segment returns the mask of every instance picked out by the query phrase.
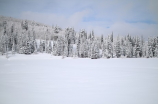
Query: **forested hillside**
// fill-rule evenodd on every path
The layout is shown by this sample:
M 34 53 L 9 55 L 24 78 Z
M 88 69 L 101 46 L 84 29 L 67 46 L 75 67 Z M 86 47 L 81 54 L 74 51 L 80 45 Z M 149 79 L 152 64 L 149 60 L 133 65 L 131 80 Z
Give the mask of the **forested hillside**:
M 10 50 L 12 54 L 18 53 L 19 54 L 38 54 L 39 52 L 44 53 L 42 52 L 48 53 L 55 56 L 62 56 L 63 58 L 68 57 L 93 58 L 91 59 L 106 58 L 118 58 L 122 57 L 131 58 L 138 58 L 143 57 L 147 58 L 158 57 L 158 36 L 156 37 L 149 37 L 147 41 L 144 40 L 143 36 L 141 36 L 133 37 L 128 34 L 127 36 L 121 36 L 113 37 L 113 33 L 112 31 L 111 35 L 106 36 L 100 35 L 102 36 L 95 35 L 95 31 L 90 31 L 89 33 L 84 29 L 82 29 L 78 32 L 75 31 L 75 29 L 70 27 L 63 29 L 56 25 L 57 26 L 48 26 L 41 23 L 38 23 L 34 21 L 16 19 L 9 17 L 0 16 L 0 51 L 1 55 L 6 55 L 7 59 L 8 57 L 8 53 Z

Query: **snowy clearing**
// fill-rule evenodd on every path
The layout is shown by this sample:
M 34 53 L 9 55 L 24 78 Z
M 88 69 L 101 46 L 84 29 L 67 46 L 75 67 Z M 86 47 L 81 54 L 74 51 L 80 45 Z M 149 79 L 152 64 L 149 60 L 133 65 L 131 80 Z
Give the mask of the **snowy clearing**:
M 129 58 L 123 59 L 119 58 L 107 59 L 100 59 L 94 60 L 86 58 L 79 58 L 75 59 L 71 58 L 62 59 L 62 57 L 52 56 L 49 54 L 41 53 L 36 55 L 24 55 L 16 54 L 13 56 L 9 56 L 9 59 L 6 59 L 5 56 L 0 56 L 0 104 L 158 104 L 158 58 L 152 58 L 148 59 L 146 58 Z

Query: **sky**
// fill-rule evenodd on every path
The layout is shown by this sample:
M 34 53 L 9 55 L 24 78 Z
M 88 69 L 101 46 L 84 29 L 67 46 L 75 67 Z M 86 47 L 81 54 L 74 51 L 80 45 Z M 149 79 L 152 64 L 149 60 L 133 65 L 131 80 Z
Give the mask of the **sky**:
M 158 36 L 158 0 L 0 0 L 0 15 L 12 17 L 21 19 L 25 19 L 32 20 L 46 24 L 51 26 L 56 24 L 60 27 L 64 28 L 69 27 L 74 27 L 75 30 L 78 31 L 81 29 L 85 29 L 88 33 L 93 30 L 96 35 L 100 35 L 102 34 L 106 36 L 111 34 L 113 32 L 114 36 L 121 35 L 125 35 L 129 34 L 133 36 L 143 35 L 145 37 L 154 36 Z

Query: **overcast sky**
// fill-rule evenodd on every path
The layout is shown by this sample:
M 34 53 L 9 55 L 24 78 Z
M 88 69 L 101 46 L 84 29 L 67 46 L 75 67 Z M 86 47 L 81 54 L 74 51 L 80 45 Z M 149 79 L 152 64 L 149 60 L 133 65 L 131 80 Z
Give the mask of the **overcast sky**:
M 112 30 L 115 36 L 116 35 L 125 35 L 129 34 L 134 36 L 138 35 L 151 36 L 158 36 L 158 0 L 0 0 L 0 15 L 7 16 L 15 17 L 16 18 L 33 20 L 50 25 L 57 25 L 63 28 L 68 27 L 73 27 L 78 31 L 81 29 L 86 29 L 88 33 L 89 31 L 94 30 L 95 35 L 102 35 L 100 34 L 106 35 L 111 34 Z

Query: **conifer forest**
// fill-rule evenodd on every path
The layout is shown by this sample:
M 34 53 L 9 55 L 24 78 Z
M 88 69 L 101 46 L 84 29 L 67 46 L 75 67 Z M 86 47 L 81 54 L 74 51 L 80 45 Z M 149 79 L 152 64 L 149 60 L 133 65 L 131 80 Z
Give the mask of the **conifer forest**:
M 78 32 L 76 32 L 74 28 L 70 27 L 63 29 L 56 25 L 54 26 L 49 26 L 39 23 L 33 21 L 16 19 L 9 17 L 5 17 L 1 16 L 0 19 L 0 54 L 5 55 L 7 59 L 8 58 L 8 54 L 30 54 L 47 53 L 51 55 L 58 56 L 62 56 L 62 58 L 69 57 L 89 58 L 93 59 L 106 58 L 157 58 L 158 56 L 158 36 L 156 37 L 149 37 L 145 40 L 142 36 L 132 36 L 128 34 L 124 36 L 119 35 L 114 37 L 113 34 L 114 30 L 110 35 L 104 36 L 106 35 L 95 35 L 95 31 L 93 30 L 89 32 L 88 32 L 84 29 L 82 29 Z

